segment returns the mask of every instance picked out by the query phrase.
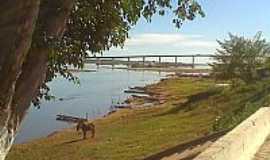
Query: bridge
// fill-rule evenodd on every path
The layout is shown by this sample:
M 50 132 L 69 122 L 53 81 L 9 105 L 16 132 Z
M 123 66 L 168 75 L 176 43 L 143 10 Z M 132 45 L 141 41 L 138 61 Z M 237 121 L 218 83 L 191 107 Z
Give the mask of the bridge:
M 147 58 L 158 58 L 158 63 L 163 63 L 162 60 L 162 58 L 174 58 L 174 64 L 179 64 L 178 58 L 191 58 L 192 61 L 190 65 L 193 69 L 194 68 L 196 64 L 195 61 L 196 58 L 213 58 L 217 56 L 213 54 L 199 54 L 181 55 L 176 54 L 172 55 L 168 54 L 159 55 L 161 54 L 155 55 L 147 54 L 149 55 L 137 55 L 119 56 L 87 56 L 86 58 L 86 62 L 90 63 L 103 64 L 103 62 L 110 62 L 112 65 L 117 62 L 121 61 L 121 64 L 123 64 L 129 65 L 133 62 L 134 63 L 142 62 L 144 65 L 146 61 L 147 63 Z M 137 61 L 132 61 L 132 59 L 137 59 Z M 141 61 L 138 61 L 138 59 L 141 59 Z M 152 60 L 151 62 L 153 62 Z

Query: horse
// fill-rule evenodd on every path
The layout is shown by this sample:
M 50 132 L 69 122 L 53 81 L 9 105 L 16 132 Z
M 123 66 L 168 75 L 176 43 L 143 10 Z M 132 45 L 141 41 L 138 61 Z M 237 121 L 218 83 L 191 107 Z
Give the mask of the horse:
M 83 133 L 83 139 L 86 139 L 86 134 L 89 130 L 90 131 L 92 136 L 90 137 L 93 138 L 95 137 L 95 125 L 92 123 L 87 123 L 83 120 L 79 120 L 77 126 L 76 125 L 76 130 L 79 131 L 81 129 Z

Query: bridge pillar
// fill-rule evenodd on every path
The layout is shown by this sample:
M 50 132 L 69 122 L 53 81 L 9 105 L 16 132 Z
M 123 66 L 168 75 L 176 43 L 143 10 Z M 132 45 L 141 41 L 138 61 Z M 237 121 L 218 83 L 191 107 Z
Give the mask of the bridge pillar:
M 192 56 L 192 67 L 194 70 L 195 66 L 195 56 Z
M 143 67 L 145 63 L 145 57 L 143 55 L 142 59 L 143 57 Z
M 159 63 L 161 63 L 161 57 L 159 55 Z
M 178 62 L 177 61 L 177 57 L 175 57 L 175 64 L 176 66 Z
M 112 65 L 112 69 L 114 69 L 114 58 L 112 58 L 111 61 Z
M 96 64 L 99 68 L 100 63 L 100 59 L 98 58 L 96 58 Z
M 130 57 L 127 58 L 128 62 L 127 67 L 129 68 L 131 64 L 130 63 Z

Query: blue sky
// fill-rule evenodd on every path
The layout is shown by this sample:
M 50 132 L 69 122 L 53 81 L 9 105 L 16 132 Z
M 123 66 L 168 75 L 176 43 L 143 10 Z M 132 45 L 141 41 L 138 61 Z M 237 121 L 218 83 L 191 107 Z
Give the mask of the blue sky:
M 193 21 L 185 22 L 181 29 L 176 29 L 172 23 L 172 15 L 168 14 L 165 16 L 155 16 L 150 24 L 143 19 L 141 19 L 135 27 L 130 32 L 130 39 L 127 40 L 123 49 L 113 48 L 104 54 L 120 55 L 135 54 L 208 54 L 214 53 L 217 46 L 216 39 L 222 40 L 222 39 L 227 38 L 228 32 L 249 37 L 253 36 L 258 31 L 262 31 L 265 38 L 270 39 L 270 0 L 264 0 L 252 1 L 250 0 L 198 0 L 207 16 L 203 18 L 199 17 Z

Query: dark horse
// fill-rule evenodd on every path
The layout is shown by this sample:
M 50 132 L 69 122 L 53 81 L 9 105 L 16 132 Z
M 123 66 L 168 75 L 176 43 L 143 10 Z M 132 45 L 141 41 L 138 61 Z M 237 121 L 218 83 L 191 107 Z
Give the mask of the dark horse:
M 78 132 L 80 129 L 81 129 L 83 133 L 83 139 L 86 139 L 86 134 L 89 130 L 91 132 L 92 136 L 93 139 L 95 136 L 95 125 L 92 123 L 86 123 L 85 121 L 81 120 L 79 120 L 77 125 L 76 128 Z

